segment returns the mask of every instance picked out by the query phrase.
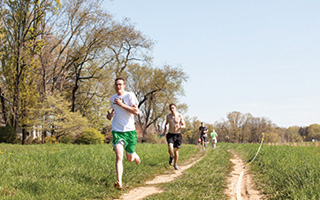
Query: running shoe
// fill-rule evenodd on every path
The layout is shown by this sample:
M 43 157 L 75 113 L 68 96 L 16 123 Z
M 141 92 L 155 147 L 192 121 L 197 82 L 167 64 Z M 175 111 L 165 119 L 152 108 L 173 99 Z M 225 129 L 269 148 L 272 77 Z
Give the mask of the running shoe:
M 179 169 L 178 165 L 174 165 L 174 169 L 176 170 L 180 170 Z
M 169 160 L 169 165 L 173 165 L 173 157 L 170 157 Z

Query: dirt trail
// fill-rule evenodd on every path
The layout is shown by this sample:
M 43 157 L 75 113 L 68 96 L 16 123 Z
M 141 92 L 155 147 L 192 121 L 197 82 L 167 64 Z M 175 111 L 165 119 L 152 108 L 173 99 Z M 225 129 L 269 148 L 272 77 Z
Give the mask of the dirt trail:
M 164 191 L 157 186 L 157 185 L 163 183 L 167 183 L 172 181 L 178 177 L 178 176 L 182 175 L 183 171 L 189 168 L 202 159 L 205 155 L 205 154 L 200 157 L 196 158 L 193 158 L 189 160 L 190 164 L 179 166 L 180 170 L 174 170 L 167 172 L 167 174 L 160 175 L 156 177 L 152 180 L 146 182 L 146 186 L 139 187 L 134 189 L 123 195 L 117 200 L 139 200 L 153 194 L 161 193 Z
M 205 154 L 200 157 L 196 158 L 189 159 L 189 164 L 181 166 L 179 170 L 172 170 L 165 173 L 167 174 L 160 175 L 156 177 L 152 180 L 146 182 L 145 186 L 139 187 L 132 190 L 127 193 L 122 195 L 119 200 L 139 200 L 144 198 L 150 195 L 165 192 L 157 185 L 159 184 L 171 182 L 179 176 L 182 175 L 183 171 L 191 167 L 196 163 L 200 161 L 205 155 Z M 226 193 L 230 198 L 230 200 L 241 200 L 239 199 L 237 199 L 237 186 L 240 175 L 245 165 L 240 157 L 236 153 L 232 152 L 233 156 L 231 161 L 234 165 L 231 175 L 228 180 L 228 185 Z M 255 189 L 252 179 L 251 175 L 248 173 L 248 169 L 246 169 L 243 175 L 241 183 L 241 199 L 242 200 L 254 200 L 265 199 L 261 193 Z
M 240 189 L 240 188 L 238 188 L 238 183 L 240 175 L 245 165 L 240 157 L 235 153 L 230 151 L 233 155 L 233 157 L 231 160 L 232 163 L 234 163 L 233 172 L 232 170 L 231 175 L 228 180 L 228 184 L 227 193 L 231 200 L 239 200 L 237 197 L 237 189 Z M 239 191 L 238 191 L 240 196 L 241 193 L 241 199 L 244 200 L 254 200 L 265 199 L 261 193 L 257 190 L 255 189 L 253 181 L 251 176 L 248 172 L 248 169 L 246 168 L 242 177 L 241 182 L 241 190 Z

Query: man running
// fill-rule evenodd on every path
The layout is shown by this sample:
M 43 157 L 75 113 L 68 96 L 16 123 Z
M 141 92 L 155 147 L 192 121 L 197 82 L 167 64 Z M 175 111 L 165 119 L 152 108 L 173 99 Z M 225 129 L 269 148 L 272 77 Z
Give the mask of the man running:
M 125 82 L 123 78 L 115 78 L 115 89 L 117 94 L 113 95 L 110 99 L 111 105 L 113 109 L 110 113 L 109 110 L 107 117 L 110 121 L 113 117 L 112 124 L 112 133 L 113 137 L 112 142 L 116 157 L 116 166 L 117 181 L 113 186 L 118 189 L 122 189 L 123 160 L 123 154 L 125 149 L 126 153 L 126 157 L 129 162 L 135 161 L 136 165 L 140 164 L 140 158 L 135 151 L 136 146 L 137 142 L 137 134 L 135 130 L 134 119 L 134 115 L 138 115 L 139 112 L 138 107 L 138 101 L 134 93 L 125 91 Z
M 217 139 L 218 135 L 215 131 L 214 128 L 210 134 L 211 136 L 212 147 L 215 148 L 216 148 Z
M 208 130 L 206 126 L 205 128 L 204 122 L 201 122 L 201 126 L 199 128 L 201 143 L 203 150 L 204 151 L 206 146 L 207 138 L 207 134 Z
M 172 165 L 174 164 L 174 169 L 178 170 L 179 168 L 177 164 L 179 156 L 178 150 L 181 148 L 182 140 L 181 129 L 185 127 L 185 123 L 183 117 L 180 113 L 176 112 L 176 105 L 172 103 L 169 106 L 171 113 L 166 116 L 165 128 L 163 133 L 162 136 L 164 136 L 168 129 L 167 137 L 166 135 L 168 145 L 168 149 L 170 157 L 169 160 L 169 164 Z

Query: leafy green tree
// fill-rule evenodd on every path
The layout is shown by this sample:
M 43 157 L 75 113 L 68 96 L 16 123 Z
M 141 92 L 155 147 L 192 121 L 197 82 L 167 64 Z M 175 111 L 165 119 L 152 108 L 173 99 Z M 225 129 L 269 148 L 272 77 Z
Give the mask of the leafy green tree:
M 76 112 L 70 112 L 70 103 L 65 100 L 61 95 L 47 95 L 44 101 L 38 104 L 38 108 L 33 110 L 31 114 L 33 117 L 33 125 L 40 126 L 42 130 L 49 132 L 59 140 L 59 137 L 64 136 L 69 136 L 74 137 L 78 135 L 84 131 L 88 126 L 88 122 L 86 118 L 82 117 L 80 113 Z
M 288 128 L 287 129 L 285 133 L 285 137 L 288 143 L 289 142 L 302 142 L 303 140 L 300 134 L 299 135 L 299 131 L 300 127 L 296 126 L 292 126 Z
M 88 128 L 90 129 L 87 129 L 76 138 L 75 143 L 80 144 L 102 144 L 104 140 L 104 138 L 103 136 L 100 132 L 93 128 Z
M 313 125 L 309 125 L 306 129 L 307 135 L 306 140 L 308 141 L 312 141 L 313 139 L 319 141 L 320 141 L 320 125 L 318 124 L 311 124 Z
M 186 116 L 185 118 L 186 128 L 184 129 L 182 129 L 183 141 L 184 143 L 193 144 L 197 144 L 198 142 L 198 138 L 200 137 L 199 132 L 199 128 L 201 121 L 196 117 L 190 118 L 192 117 Z
M 264 142 L 267 143 L 279 143 L 281 142 L 281 138 L 276 130 L 272 131 L 270 131 L 266 133 L 265 134 L 265 138 Z
M 148 39 L 132 25 L 126 20 L 121 23 L 115 22 L 108 13 L 101 9 L 101 1 L 92 0 L 76 1 L 67 0 L 63 3 L 58 13 L 49 21 L 45 25 L 51 32 L 50 37 L 45 37 L 45 46 L 41 54 L 41 68 L 40 72 L 42 79 L 41 88 L 42 94 L 46 94 L 48 90 L 52 93 L 56 91 L 61 92 L 72 104 L 71 111 L 75 112 L 78 111 L 89 120 L 90 123 L 100 130 L 103 128 L 105 119 L 104 115 L 108 106 L 105 100 L 114 92 L 113 87 L 113 81 L 116 76 L 122 75 L 126 72 L 128 65 L 137 62 L 146 62 L 149 58 L 147 54 L 152 45 L 152 41 Z
M 10 124 L 16 131 L 18 126 L 25 127 L 20 120 L 26 115 L 22 112 L 26 112 L 26 104 L 22 104 L 22 93 L 32 93 L 33 89 L 28 91 L 31 87 L 26 88 L 21 86 L 30 86 L 30 73 L 33 73 L 37 66 L 38 55 L 43 45 L 43 41 L 40 36 L 44 34 L 44 30 L 42 29 L 41 22 L 46 18 L 47 14 L 60 5 L 59 1 L 49 0 L 30 0 L 32 1 L 16 0 L 12 1 L 6 0 L 2 0 L 0 3 L 1 13 L 0 11 L 1 29 L 1 47 L 0 51 L 2 52 L 1 61 L 1 69 L 0 76 L 2 94 L 2 98 L 8 101 L 2 101 L 2 109 L 6 114 L 5 118 L 10 119 Z M 30 97 L 31 95 L 26 95 Z
M 185 107 L 185 105 L 179 105 L 178 97 L 183 95 L 183 82 L 187 80 L 187 76 L 181 68 L 176 68 L 166 65 L 160 68 L 154 68 L 146 66 L 141 66 L 136 64 L 129 67 L 130 76 L 128 78 L 128 88 L 135 93 L 138 99 L 139 103 L 138 108 L 139 106 L 140 113 L 137 118 L 138 124 L 143 133 L 143 138 L 145 138 L 147 134 L 147 129 L 152 125 L 156 127 L 163 122 L 168 111 L 168 107 L 170 103 L 174 103 L 178 106 L 178 110 L 181 112 Z

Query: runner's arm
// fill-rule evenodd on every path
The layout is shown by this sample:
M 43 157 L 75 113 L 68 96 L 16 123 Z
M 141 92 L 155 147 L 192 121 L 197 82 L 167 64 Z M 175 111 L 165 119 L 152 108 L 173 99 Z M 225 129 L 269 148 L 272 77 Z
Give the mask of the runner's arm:
M 138 105 L 129 106 L 125 104 L 122 102 L 122 98 L 118 99 L 116 98 L 114 102 L 116 104 L 124 109 L 130 113 L 136 115 L 140 114 L 139 113 Z
M 186 128 L 186 126 L 182 115 L 180 115 L 180 120 L 181 118 L 180 123 L 180 129 Z
M 166 136 L 165 135 L 167 131 L 167 127 L 169 122 L 168 120 L 168 116 L 166 116 L 166 120 L 164 130 L 162 134 L 162 136 Z
M 113 117 L 114 115 L 114 111 L 113 108 L 111 112 L 108 111 L 107 118 L 109 120 L 111 120 Z
M 206 128 L 205 127 L 203 132 L 205 133 L 208 133 L 208 129 Z

